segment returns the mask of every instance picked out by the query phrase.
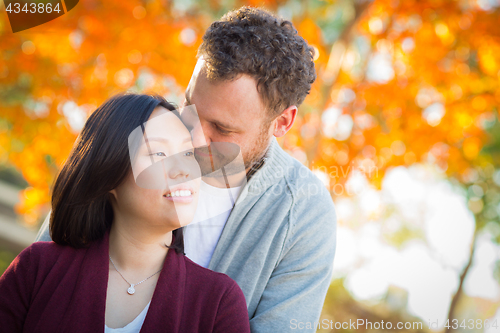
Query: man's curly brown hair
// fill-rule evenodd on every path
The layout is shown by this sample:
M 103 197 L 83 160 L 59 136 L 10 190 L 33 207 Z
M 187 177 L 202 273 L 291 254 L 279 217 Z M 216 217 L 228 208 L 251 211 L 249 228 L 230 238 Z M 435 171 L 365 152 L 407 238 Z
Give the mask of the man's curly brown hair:
M 292 105 L 298 106 L 303 102 L 316 78 L 313 58 L 315 50 L 299 35 L 291 22 L 278 17 L 265 10 L 246 6 L 237 10 L 229 12 L 218 21 L 213 22 L 203 37 L 203 41 L 198 51 L 198 56 L 202 56 L 205 62 L 204 69 L 209 80 L 232 80 L 243 74 L 247 74 L 256 80 L 259 93 L 272 118 L 278 116 L 283 110 Z

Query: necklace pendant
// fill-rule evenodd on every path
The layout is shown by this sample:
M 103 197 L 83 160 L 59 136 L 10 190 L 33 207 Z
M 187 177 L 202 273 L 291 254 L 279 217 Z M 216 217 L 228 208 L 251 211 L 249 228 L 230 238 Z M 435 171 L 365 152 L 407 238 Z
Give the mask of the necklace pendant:
M 135 289 L 133 284 L 131 284 L 131 286 L 127 289 L 127 293 L 131 295 L 133 295 L 135 293 Z

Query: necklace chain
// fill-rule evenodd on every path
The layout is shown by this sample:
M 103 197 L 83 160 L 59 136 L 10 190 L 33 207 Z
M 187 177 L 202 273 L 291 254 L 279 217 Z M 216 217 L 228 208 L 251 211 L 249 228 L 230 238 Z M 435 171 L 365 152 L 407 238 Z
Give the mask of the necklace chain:
M 122 274 L 117 268 L 113 261 L 112 260 L 110 255 L 109 257 L 110 261 L 115 269 L 123 279 L 126 282 L 131 286 L 127 289 L 127 293 L 131 295 L 132 295 L 135 293 L 135 289 L 134 287 L 144 282 L 155 275 L 161 272 L 162 269 L 153 274 L 141 281 L 135 284 L 130 283 Z

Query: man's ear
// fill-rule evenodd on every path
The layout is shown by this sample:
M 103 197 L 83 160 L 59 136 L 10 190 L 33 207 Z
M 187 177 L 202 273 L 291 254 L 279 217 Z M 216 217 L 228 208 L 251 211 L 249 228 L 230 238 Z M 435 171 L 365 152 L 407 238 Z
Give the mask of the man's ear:
M 293 124 L 297 113 L 297 106 L 293 105 L 283 111 L 274 121 L 274 128 L 273 135 L 276 137 L 280 137 L 284 135 L 289 131 Z

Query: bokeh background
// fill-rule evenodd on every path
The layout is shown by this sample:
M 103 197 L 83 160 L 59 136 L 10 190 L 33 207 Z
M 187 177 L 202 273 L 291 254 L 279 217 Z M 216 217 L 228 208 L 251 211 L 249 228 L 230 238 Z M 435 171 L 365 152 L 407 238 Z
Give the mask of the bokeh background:
M 500 332 L 500 122 L 500 0 L 310 0 L 271 1 L 195 0 L 83 0 L 68 14 L 36 28 L 13 34 L 3 5 L 0 1 L 0 274 L 23 248 L 29 245 L 50 208 L 51 185 L 89 114 L 110 95 L 127 90 L 159 93 L 179 105 L 196 61 L 196 50 L 207 27 L 226 12 L 244 5 L 264 7 L 292 21 L 299 32 L 316 50 L 317 79 L 291 131 L 278 141 L 290 154 L 312 169 L 332 193 L 338 216 L 338 239 L 333 278 L 321 318 L 341 322 L 362 318 L 374 322 L 423 322 L 422 329 L 404 329 L 408 332 L 453 331 L 443 326 L 447 319 L 465 319 L 497 321 L 498 328 L 458 327 L 461 332 Z

